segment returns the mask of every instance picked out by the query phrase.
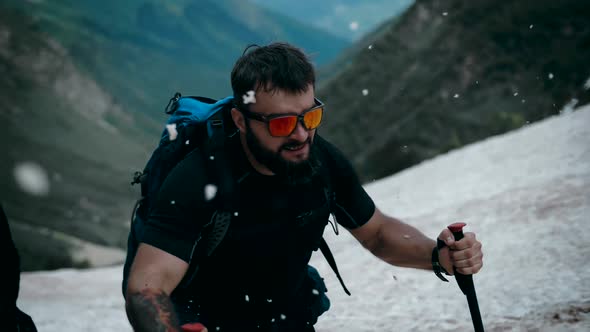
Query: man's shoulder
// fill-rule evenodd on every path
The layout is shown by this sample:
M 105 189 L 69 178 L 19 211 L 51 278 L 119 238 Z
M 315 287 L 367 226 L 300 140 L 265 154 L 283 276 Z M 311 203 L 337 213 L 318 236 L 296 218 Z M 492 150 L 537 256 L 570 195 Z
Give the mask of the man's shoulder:
M 330 174 L 329 175 L 338 179 L 335 181 L 344 180 L 348 181 L 351 178 L 356 178 L 357 176 L 356 171 L 351 161 L 336 145 L 324 138 L 318 135 L 318 136 L 314 143 L 317 142 L 317 146 L 320 152 L 322 164 Z
M 314 141 L 322 155 L 322 160 L 327 160 L 331 164 L 345 162 L 343 161 L 349 162 L 340 149 L 334 144 L 320 135 L 317 135 Z M 336 164 L 331 166 L 337 166 Z
M 330 142 L 325 138 L 319 135 L 316 135 L 314 142 L 323 154 L 332 154 L 334 150 L 336 147 Z

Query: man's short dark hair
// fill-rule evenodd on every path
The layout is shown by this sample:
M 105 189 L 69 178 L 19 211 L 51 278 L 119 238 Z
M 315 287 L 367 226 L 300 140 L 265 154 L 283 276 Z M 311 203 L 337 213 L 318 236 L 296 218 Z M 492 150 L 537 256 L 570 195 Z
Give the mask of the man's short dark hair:
M 273 92 L 278 89 L 293 93 L 301 93 L 305 92 L 309 85 L 315 86 L 315 74 L 313 66 L 304 52 L 300 49 L 290 44 L 282 42 L 277 42 L 264 46 L 250 45 L 246 48 L 243 54 L 236 62 L 231 74 L 231 81 L 235 103 L 238 108 L 244 108 L 243 97 L 249 91 L 261 91 Z

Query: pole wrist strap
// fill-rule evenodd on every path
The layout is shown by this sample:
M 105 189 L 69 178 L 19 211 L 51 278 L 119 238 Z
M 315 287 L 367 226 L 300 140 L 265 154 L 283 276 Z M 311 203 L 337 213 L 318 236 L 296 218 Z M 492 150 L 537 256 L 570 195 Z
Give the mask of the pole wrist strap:
M 439 249 L 444 247 L 445 245 L 444 241 L 437 239 L 437 246 L 433 248 L 431 259 L 433 270 L 436 276 L 440 279 L 445 282 L 449 282 L 448 281 L 442 274 L 443 273 L 447 275 L 450 275 L 443 267 L 440 263 L 439 258 Z

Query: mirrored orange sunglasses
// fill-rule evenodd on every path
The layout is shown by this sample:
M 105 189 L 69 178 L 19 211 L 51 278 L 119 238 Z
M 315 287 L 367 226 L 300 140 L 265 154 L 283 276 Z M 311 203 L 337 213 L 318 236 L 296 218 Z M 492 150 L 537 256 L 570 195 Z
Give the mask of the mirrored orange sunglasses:
M 300 114 L 284 114 L 264 115 L 247 110 L 241 109 L 242 113 L 247 117 L 255 120 L 267 123 L 269 132 L 273 137 L 283 137 L 290 136 L 296 128 L 298 121 L 302 124 L 305 129 L 310 130 L 316 129 L 320 124 L 323 116 L 324 104 L 316 98 L 314 98 L 315 106 L 307 110 Z

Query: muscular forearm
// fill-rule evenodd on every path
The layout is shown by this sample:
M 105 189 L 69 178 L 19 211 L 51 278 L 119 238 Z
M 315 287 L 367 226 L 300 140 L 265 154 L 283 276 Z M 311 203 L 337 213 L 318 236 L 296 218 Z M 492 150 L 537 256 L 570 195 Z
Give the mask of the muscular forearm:
M 174 309 L 174 306 L 170 298 L 165 292 L 147 289 L 137 292 L 132 292 L 127 295 L 126 308 L 128 318 L 135 331 L 161 331 L 172 332 L 181 331 L 178 319 Z
M 427 237 L 417 229 L 395 218 L 387 217 L 385 222 L 381 225 L 378 233 L 377 240 L 371 249 L 371 251 L 374 255 L 391 264 L 397 266 L 424 269 L 432 269 L 431 260 L 432 250 L 436 244 L 433 240 Z

